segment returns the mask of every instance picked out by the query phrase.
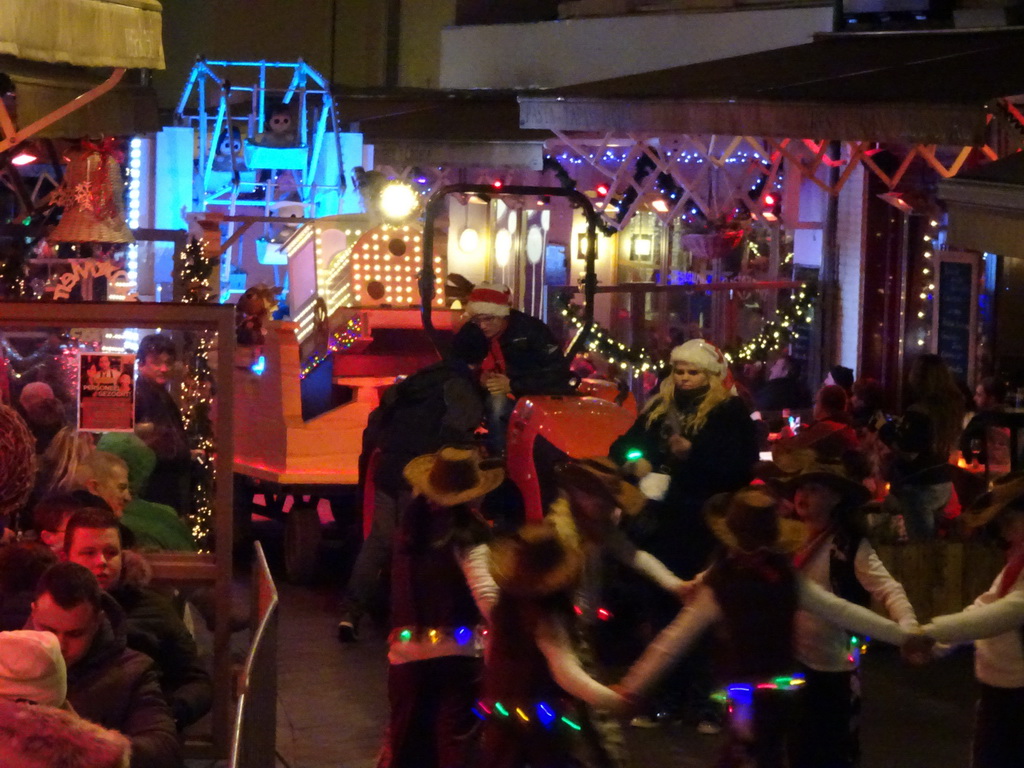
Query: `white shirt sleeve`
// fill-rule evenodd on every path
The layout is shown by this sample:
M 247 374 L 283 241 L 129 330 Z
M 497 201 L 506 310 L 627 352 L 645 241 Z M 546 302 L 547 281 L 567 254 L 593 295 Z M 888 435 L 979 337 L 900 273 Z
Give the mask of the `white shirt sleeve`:
M 499 589 L 490 572 L 490 550 L 486 544 L 480 544 L 465 551 L 458 551 L 458 560 L 477 607 L 485 621 L 489 624 L 491 612 L 499 596 Z
M 798 594 L 800 607 L 818 617 L 851 631 L 896 645 L 901 645 L 911 633 L 891 620 L 883 618 L 871 610 L 842 599 L 801 575 L 798 579 Z
M 902 585 L 891 576 L 868 540 L 863 539 L 856 554 L 854 563 L 855 573 L 862 586 L 877 600 L 883 604 L 889 616 L 907 630 L 915 630 L 919 626 L 916 614 Z
M 683 608 L 677 616 L 651 643 L 622 679 L 620 685 L 628 695 L 639 695 L 657 681 L 672 665 L 700 636 L 710 626 L 721 618 L 721 610 L 710 588 L 700 587 L 695 593 L 692 600 Z
M 620 696 L 609 688 L 594 680 L 583 668 L 573 648 L 567 632 L 563 624 L 555 620 L 539 622 L 535 635 L 537 646 L 544 656 L 553 679 L 564 691 L 573 697 L 598 708 L 608 709 L 621 700 Z
M 1015 589 L 1003 597 L 983 605 L 975 604 L 961 612 L 937 617 L 923 628 L 924 633 L 942 643 L 963 643 L 996 636 L 1024 626 L 1024 590 Z

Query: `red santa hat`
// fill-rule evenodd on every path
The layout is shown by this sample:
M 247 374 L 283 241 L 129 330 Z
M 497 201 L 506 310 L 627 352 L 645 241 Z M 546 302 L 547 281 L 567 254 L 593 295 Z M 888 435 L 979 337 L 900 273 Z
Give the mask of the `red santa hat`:
M 508 316 L 511 310 L 511 291 L 506 285 L 495 283 L 480 283 L 475 286 L 468 297 L 465 310 L 469 318 L 478 315 L 492 315 L 502 317 Z

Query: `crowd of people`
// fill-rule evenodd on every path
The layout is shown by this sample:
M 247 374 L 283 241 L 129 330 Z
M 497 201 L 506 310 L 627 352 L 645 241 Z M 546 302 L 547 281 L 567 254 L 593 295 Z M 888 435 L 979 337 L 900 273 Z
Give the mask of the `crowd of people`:
M 0 513 L 4 534 L 0 554 L 0 762 L 6 766 L 69 766 L 151 768 L 181 768 L 184 731 L 209 713 L 213 698 L 212 679 L 189 627 L 185 601 L 206 610 L 213 602 L 202 590 L 177 591 L 152 585 L 147 553 L 158 551 L 196 551 L 187 516 L 190 493 L 188 444 L 180 412 L 166 386 L 175 348 L 171 338 L 157 334 L 143 338 L 138 353 L 134 432 L 109 432 L 99 437 L 74 429 L 74 417 L 47 381 L 33 380 L 14 391 L 14 407 L 0 404 L 0 434 L 7 457 L 17 456 L 17 464 L 4 465 L 6 486 Z M 102 358 L 95 374 L 104 373 Z
M 984 493 L 970 495 L 955 480 L 955 457 L 969 467 L 995 460 L 990 435 L 1006 392 L 992 379 L 979 383 L 972 410 L 941 359 L 924 354 L 910 370 L 906 408 L 891 414 L 878 384 L 837 365 L 812 397 L 799 383 L 797 362 L 783 355 L 765 383 L 735 378 L 722 352 L 706 339 L 689 339 L 669 352 L 666 375 L 606 455 L 560 459 L 551 474 L 557 490 L 542 522 L 525 524 L 505 512 L 504 429 L 518 397 L 572 392 L 572 374 L 546 325 L 512 308 L 507 287 L 484 284 L 473 289 L 447 356 L 386 390 L 365 431 L 363 477 L 374 483 L 373 523 L 346 588 L 338 639 L 358 642 L 360 622 L 388 583 L 388 725 L 379 768 L 611 768 L 628 765 L 623 724 L 654 727 L 666 718 L 688 718 L 701 732 L 725 731 L 719 768 L 851 768 L 859 764 L 859 654 L 863 637 L 898 646 L 909 663 L 925 663 L 973 641 L 980 694 L 973 748 L 974 768 L 1021 768 L 1024 758 L 1024 474 L 1009 473 Z M 30 478 L 19 498 L 0 496 L 6 529 L 0 552 L 0 754 L 14 766 L 51 765 L 48 755 L 65 749 L 94 767 L 181 768 L 182 732 L 211 709 L 212 683 L 181 611 L 186 600 L 203 607 L 202 594 L 165 592 L 148 584 L 147 551 L 195 549 L 187 524 L 189 445 L 176 403 L 166 387 L 176 348 L 169 338 L 156 334 L 143 339 L 137 358 L 136 431 L 90 438 L 54 415 L 65 411 L 51 387 L 23 385 L 12 407 L 0 406 L 0 440 L 27 446 Z M 969 610 L 920 622 L 905 590 L 883 564 L 871 542 L 882 520 L 899 520 L 896 538 L 922 541 L 957 530 L 987 531 L 1006 546 L 1008 564 Z
M 975 731 L 973 765 L 982 768 L 1024 766 L 1020 697 L 1024 695 L 1024 578 L 1024 476 L 1010 474 L 977 498 L 958 495 L 952 477 L 968 406 L 941 359 L 924 355 L 910 374 L 908 406 L 897 416 L 884 408 L 881 387 L 838 365 L 807 401 L 783 402 L 801 390 L 787 381 L 758 394 L 738 386 L 721 351 L 708 341 L 693 338 L 670 351 L 668 374 L 608 455 L 559 461 L 555 471 L 558 492 L 543 521 L 517 527 L 495 517 L 488 501 L 503 485 L 500 446 L 476 439 L 475 429 L 510 411 L 516 395 L 546 390 L 488 387 L 485 358 L 493 353 L 504 309 L 492 291 L 484 318 L 460 329 L 450 358 L 391 389 L 369 445 L 388 512 L 388 528 L 381 527 L 374 568 L 361 572 L 364 596 L 383 570 L 390 584 L 389 697 L 391 716 L 378 766 L 626 766 L 623 722 L 652 727 L 665 717 L 687 716 L 703 732 L 727 731 L 719 766 L 841 768 L 859 765 L 859 658 L 864 637 L 898 646 L 909 663 L 924 663 L 974 641 L 981 695 Z M 883 564 L 871 541 L 880 518 L 900 519 L 898 539 L 919 540 L 953 533 L 955 513 L 959 532 L 986 530 L 1007 547 L 1007 566 L 970 610 L 920 623 L 905 590 Z M 339 639 L 357 640 L 350 583 Z M 772 380 L 789 378 L 796 365 L 784 358 Z M 767 437 L 773 460 L 758 460 Z M 432 425 L 412 436 L 409 424 Z M 504 397 L 500 410 L 487 400 Z

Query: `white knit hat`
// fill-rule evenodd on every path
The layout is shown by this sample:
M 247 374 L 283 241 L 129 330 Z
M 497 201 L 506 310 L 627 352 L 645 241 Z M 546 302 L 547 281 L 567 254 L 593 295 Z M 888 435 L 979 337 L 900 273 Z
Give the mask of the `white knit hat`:
M 672 349 L 670 357 L 670 363 L 684 362 L 692 364 L 709 373 L 724 379 L 728 372 L 728 367 L 723 354 L 716 346 L 702 339 L 694 338 Z
M 0 699 L 15 701 L 24 700 L 40 705 L 59 707 L 64 704 L 67 694 L 67 678 L 66 667 L 57 638 L 51 632 L 23 630 L 0 632 Z
M 492 315 L 502 317 L 510 315 L 511 291 L 507 286 L 497 283 L 480 283 L 475 286 L 468 297 L 465 309 L 467 316 L 472 317 L 476 315 Z

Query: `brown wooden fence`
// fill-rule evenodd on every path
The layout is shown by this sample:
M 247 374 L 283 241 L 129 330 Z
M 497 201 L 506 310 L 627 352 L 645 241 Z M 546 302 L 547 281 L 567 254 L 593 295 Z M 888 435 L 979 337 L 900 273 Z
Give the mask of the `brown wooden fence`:
M 989 587 L 1006 560 L 1003 552 L 995 546 L 978 542 L 949 540 L 876 545 L 877 553 L 890 572 L 903 586 L 922 623 L 936 616 L 960 611 Z

